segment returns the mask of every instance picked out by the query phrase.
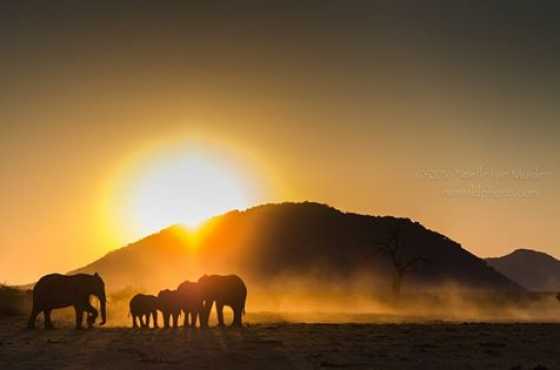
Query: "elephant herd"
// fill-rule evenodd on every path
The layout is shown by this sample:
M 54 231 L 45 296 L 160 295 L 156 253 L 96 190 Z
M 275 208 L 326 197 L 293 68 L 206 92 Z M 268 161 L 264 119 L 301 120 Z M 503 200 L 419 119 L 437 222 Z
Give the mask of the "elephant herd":
M 129 307 L 133 327 L 150 327 L 150 319 L 154 327 L 158 327 L 158 311 L 161 311 L 163 318 L 163 325 L 166 329 L 171 326 L 178 327 L 180 314 L 184 313 L 184 327 L 195 327 L 198 319 L 201 327 L 207 327 L 209 316 L 212 306 L 215 301 L 218 321 L 218 326 L 224 326 L 223 311 L 223 306 L 230 306 L 234 314 L 232 326 L 242 326 L 242 314 L 244 314 L 247 291 L 245 284 L 237 275 L 222 276 L 218 275 L 204 275 L 196 282 L 186 281 L 182 283 L 174 290 L 167 289 L 160 291 L 158 295 L 137 294 L 130 301 Z
M 154 327 L 158 327 L 158 310 L 162 313 L 164 327 L 177 327 L 179 323 L 179 317 L 184 313 L 184 326 L 195 327 L 198 318 L 200 328 L 208 327 L 208 321 L 213 304 L 215 303 L 219 327 L 224 325 L 223 310 L 224 306 L 230 306 L 234 314 L 232 326 L 241 327 L 247 295 L 247 289 L 242 279 L 236 275 L 204 275 L 196 282 L 185 281 L 174 290 L 165 289 L 159 292 L 158 296 L 138 294 L 131 299 L 129 305 L 133 327 L 149 327 L 151 318 Z M 28 324 L 28 328 L 34 328 L 37 316 L 42 312 L 44 316 L 45 329 L 53 328 L 51 317 L 51 310 L 66 307 L 73 307 L 76 315 L 76 329 L 83 328 L 84 314 L 87 314 L 87 327 L 92 327 L 100 313 L 90 304 L 90 296 L 98 297 L 100 303 L 101 317 L 100 325 L 104 325 L 107 320 L 106 298 L 104 281 L 98 273 L 92 275 L 86 274 L 67 275 L 53 274 L 43 276 L 36 284 L 33 290 L 33 305 Z

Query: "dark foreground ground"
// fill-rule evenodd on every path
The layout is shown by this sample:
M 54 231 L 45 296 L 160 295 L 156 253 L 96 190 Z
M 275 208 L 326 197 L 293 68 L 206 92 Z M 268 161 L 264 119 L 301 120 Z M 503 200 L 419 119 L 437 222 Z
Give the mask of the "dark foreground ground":
M 560 369 L 560 324 L 423 323 L 414 324 L 251 324 L 243 329 L 213 329 L 205 330 L 165 329 L 134 330 L 122 327 L 97 328 L 83 331 L 74 331 L 67 322 L 59 329 L 48 331 L 41 329 L 30 331 L 24 329 L 25 319 L 0 319 L 0 369 L 226 369 L 422 369 Z

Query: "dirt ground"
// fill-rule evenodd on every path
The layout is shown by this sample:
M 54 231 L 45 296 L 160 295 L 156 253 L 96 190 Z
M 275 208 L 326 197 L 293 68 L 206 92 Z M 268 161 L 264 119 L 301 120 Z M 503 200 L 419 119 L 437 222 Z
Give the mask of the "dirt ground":
M 73 330 L 70 322 L 57 323 L 58 329 L 47 331 L 41 328 L 32 331 L 24 329 L 25 318 L 0 319 L 0 369 L 136 369 L 338 369 L 425 369 L 560 369 L 560 324 L 512 323 L 418 323 L 346 324 L 250 323 L 244 329 L 133 329 L 122 327 L 106 327 L 80 331 Z

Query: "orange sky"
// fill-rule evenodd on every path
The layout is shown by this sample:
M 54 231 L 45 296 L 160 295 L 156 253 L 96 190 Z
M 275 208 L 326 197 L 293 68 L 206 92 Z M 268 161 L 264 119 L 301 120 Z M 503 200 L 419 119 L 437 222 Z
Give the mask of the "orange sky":
M 511 35 L 499 27 L 485 29 L 489 34 L 458 34 L 450 12 L 448 23 L 433 24 L 429 13 L 424 22 L 399 13 L 376 14 L 380 19 L 361 18 L 361 11 L 338 14 L 335 8 L 315 18 L 312 9 L 290 9 L 304 17 L 289 17 L 280 11 L 247 19 L 251 14 L 237 14 L 239 21 L 199 17 L 189 23 L 193 14 L 174 11 L 155 13 L 138 11 L 123 19 L 107 10 L 77 9 L 68 19 L 60 9 L 45 13 L 16 9 L 10 21 L 2 23 L 5 55 L 0 62 L 4 87 L 0 93 L 0 203 L 0 282 L 26 283 L 49 271 L 68 271 L 142 235 L 142 230 L 128 226 L 126 197 L 113 195 L 125 177 L 126 167 L 134 159 L 158 156 L 168 148 L 192 141 L 207 148 L 209 155 L 234 156 L 244 179 L 261 190 L 251 201 L 311 200 L 330 204 L 342 210 L 381 215 L 386 214 L 410 217 L 453 238 L 479 256 L 502 255 L 516 248 L 535 248 L 560 257 L 556 228 L 560 211 L 559 125 L 557 53 L 551 51 L 546 25 L 536 40 L 530 29 Z M 475 12 L 472 18 L 492 25 L 495 19 L 480 19 Z

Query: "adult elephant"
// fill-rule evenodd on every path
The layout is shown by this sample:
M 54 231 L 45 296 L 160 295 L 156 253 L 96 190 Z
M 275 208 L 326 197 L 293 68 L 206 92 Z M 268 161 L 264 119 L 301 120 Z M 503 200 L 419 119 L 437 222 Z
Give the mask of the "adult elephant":
M 173 327 L 178 327 L 178 322 L 181 311 L 180 297 L 177 290 L 172 290 L 166 289 L 158 292 L 158 297 L 159 309 L 162 311 L 164 327 L 169 329 L 170 325 L 170 319 L 172 318 L 173 322 L 172 323 Z
M 202 298 L 199 285 L 198 283 L 189 281 L 185 281 L 179 285 L 177 290 L 179 297 L 181 308 L 185 315 L 184 324 L 185 327 L 196 327 L 197 318 L 201 314 L 202 308 Z
M 203 300 L 203 310 L 200 321 L 202 327 L 207 327 L 210 313 L 213 303 L 216 302 L 216 309 L 219 327 L 224 327 L 223 308 L 226 305 L 232 308 L 234 316 L 232 326 L 242 327 L 242 316 L 245 312 L 245 306 L 247 294 L 247 289 L 242 279 L 236 275 L 204 275 L 198 281 L 200 290 Z
M 44 315 L 44 322 L 45 328 L 49 329 L 53 328 L 51 317 L 51 311 L 55 309 L 72 306 L 74 307 L 76 316 L 76 329 L 82 329 L 83 316 L 84 312 L 88 312 L 88 327 L 92 327 L 98 315 L 98 311 L 90 304 L 90 297 L 93 295 L 99 299 L 101 308 L 101 320 L 100 325 L 106 324 L 106 301 L 105 286 L 104 282 L 97 272 L 93 275 L 85 274 L 68 275 L 56 274 L 50 274 L 42 277 L 35 285 L 33 292 L 33 305 L 31 315 L 28 324 L 29 329 L 35 327 L 36 318 L 41 311 Z

